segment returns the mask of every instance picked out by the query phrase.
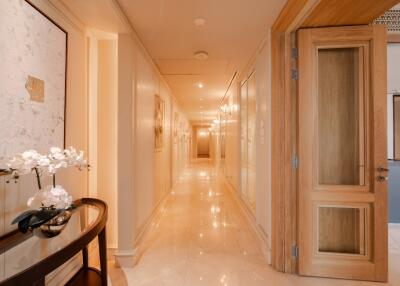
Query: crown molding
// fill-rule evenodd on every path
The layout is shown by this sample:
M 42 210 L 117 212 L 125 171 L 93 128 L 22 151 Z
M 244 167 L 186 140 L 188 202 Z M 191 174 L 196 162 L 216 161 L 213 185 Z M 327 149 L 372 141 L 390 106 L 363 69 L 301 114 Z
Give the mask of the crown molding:
M 82 21 L 71 12 L 67 6 L 59 0 L 39 1 L 41 0 L 31 0 L 41 6 L 45 6 L 50 9 L 54 11 L 60 16 L 69 24 L 73 27 L 78 30 L 82 33 L 85 33 L 86 29 L 86 27 Z
M 134 27 L 126 15 L 125 11 L 123 9 L 120 5 L 117 0 L 107 0 L 111 7 L 114 13 L 127 28 L 129 28 L 132 38 L 138 45 L 141 50 L 144 54 L 146 59 L 150 64 L 156 72 L 160 80 L 164 85 L 167 89 L 174 103 L 179 106 L 179 100 L 175 96 L 172 91 L 171 87 L 169 85 L 166 81 L 160 70 L 147 50 L 139 36 Z

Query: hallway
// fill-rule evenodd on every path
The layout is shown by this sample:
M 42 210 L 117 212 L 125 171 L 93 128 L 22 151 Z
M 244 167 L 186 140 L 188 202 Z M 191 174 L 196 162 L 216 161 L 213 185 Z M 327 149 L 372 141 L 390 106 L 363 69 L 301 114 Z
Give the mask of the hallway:
M 206 162 L 202 161 L 193 165 L 184 172 L 173 192 L 167 199 L 164 210 L 157 224 L 152 227 L 140 251 L 138 263 L 133 269 L 124 269 L 129 285 L 241 285 L 246 282 L 254 281 L 254 285 L 264 282 L 261 274 L 266 263 L 254 235 L 230 193 L 218 176 L 217 171 Z
M 151 226 L 138 251 L 136 266 L 132 268 L 124 268 L 123 273 L 129 285 L 142 286 L 191 286 L 202 285 L 211 286 L 215 285 L 232 286 L 245 285 L 298 286 L 302 285 L 313 286 L 338 286 L 399 285 L 400 277 L 399 265 L 400 257 L 400 229 L 393 226 L 390 229 L 390 260 L 389 283 L 376 283 L 302 277 L 280 273 L 268 266 L 259 247 L 259 243 L 243 213 L 214 167 L 204 161 L 192 165 L 186 169 L 172 193 L 167 197 L 159 219 Z M 110 273 L 114 285 L 121 285 L 122 278 L 112 272 L 117 271 L 122 275 L 120 270 L 113 268 Z

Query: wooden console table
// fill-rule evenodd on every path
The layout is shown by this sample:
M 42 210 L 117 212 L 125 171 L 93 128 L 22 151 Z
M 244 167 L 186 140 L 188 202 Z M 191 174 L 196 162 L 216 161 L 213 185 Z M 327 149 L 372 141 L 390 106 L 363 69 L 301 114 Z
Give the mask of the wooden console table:
M 40 286 L 45 285 L 45 276 L 50 273 L 65 263 L 81 251 L 83 264 L 80 270 L 68 281 L 66 285 L 74 286 L 79 285 L 98 285 L 107 286 L 106 232 L 107 210 L 107 204 L 99 199 L 84 198 L 74 202 L 75 207 L 72 211 L 72 215 L 70 220 L 63 231 L 58 236 L 47 239 L 40 238 L 32 233 L 22 234 L 17 230 L 0 237 L 0 255 L 4 255 L 4 272 L 0 280 L 0 286 L 25 285 Z M 88 262 L 88 244 L 98 236 L 100 263 L 100 271 L 94 268 L 89 267 Z

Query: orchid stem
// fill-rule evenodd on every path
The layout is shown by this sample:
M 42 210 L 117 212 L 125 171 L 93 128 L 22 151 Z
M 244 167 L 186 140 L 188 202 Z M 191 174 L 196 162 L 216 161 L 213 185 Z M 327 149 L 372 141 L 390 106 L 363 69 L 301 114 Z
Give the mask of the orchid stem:
M 43 189 L 41 187 L 40 175 L 38 170 L 39 169 L 35 167 L 34 169 L 35 169 L 37 179 L 38 185 L 39 190 Z
M 56 185 L 56 180 L 55 173 L 53 173 L 53 186 L 55 189 Z

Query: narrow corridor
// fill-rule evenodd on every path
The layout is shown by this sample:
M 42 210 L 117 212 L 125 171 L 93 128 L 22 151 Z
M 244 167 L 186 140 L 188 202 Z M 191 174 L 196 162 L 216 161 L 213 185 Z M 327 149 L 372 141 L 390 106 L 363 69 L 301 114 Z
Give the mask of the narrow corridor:
M 266 264 L 255 237 L 241 212 L 223 182 L 218 176 L 216 171 L 203 161 L 187 169 L 172 193 L 167 199 L 162 215 L 157 224 L 152 227 L 140 252 L 138 263 L 133 269 L 125 270 L 129 285 L 240 285 L 250 280 L 256 282 L 264 281 L 257 271 L 262 269 Z
M 313 286 L 336 286 L 399 285 L 399 271 L 395 266 L 399 264 L 399 251 L 393 251 L 394 246 L 393 234 L 400 238 L 400 231 L 391 229 L 390 284 L 301 277 L 280 273 L 269 267 L 261 252 L 258 241 L 250 226 L 232 194 L 227 188 L 215 169 L 204 161 L 190 166 L 183 174 L 174 190 L 167 198 L 157 222 L 153 224 L 138 250 L 136 267 L 123 269 L 128 285 L 143 286 L 192 286 L 201 285 L 212 286 L 217 285 L 230 286 L 247 285 L 298 286 L 302 285 Z M 121 285 L 118 279 L 114 274 L 113 285 Z

